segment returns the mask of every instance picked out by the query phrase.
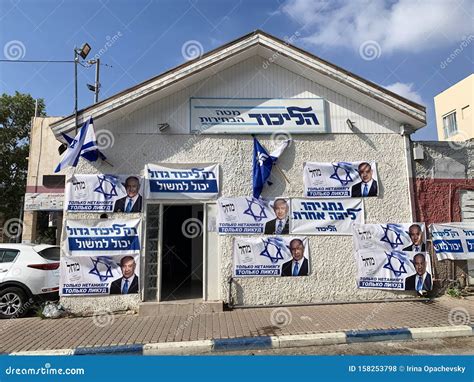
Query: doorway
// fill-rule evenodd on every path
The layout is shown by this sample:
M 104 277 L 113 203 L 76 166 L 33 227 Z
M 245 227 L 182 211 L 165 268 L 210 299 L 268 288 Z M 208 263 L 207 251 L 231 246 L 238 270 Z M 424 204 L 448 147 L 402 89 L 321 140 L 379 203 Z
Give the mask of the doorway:
M 203 205 L 163 205 L 163 215 L 161 281 L 161 301 L 168 301 L 190 299 L 203 298 Z

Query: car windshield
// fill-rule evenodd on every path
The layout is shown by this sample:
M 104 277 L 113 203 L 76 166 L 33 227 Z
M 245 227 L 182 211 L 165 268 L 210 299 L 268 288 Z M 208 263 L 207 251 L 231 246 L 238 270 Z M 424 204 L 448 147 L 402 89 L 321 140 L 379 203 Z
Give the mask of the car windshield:
M 40 256 L 47 260 L 55 261 L 59 261 L 60 259 L 60 248 L 58 247 L 48 247 L 50 248 L 46 248 L 38 252 Z

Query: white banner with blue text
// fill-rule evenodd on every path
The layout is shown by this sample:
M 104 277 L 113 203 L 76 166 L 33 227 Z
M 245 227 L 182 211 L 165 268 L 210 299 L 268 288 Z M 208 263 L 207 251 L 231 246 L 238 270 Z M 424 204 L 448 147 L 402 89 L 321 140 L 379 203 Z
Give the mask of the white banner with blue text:
M 275 214 L 269 200 L 261 199 L 257 199 L 250 196 L 248 197 L 222 197 L 218 199 L 218 230 L 219 234 L 263 234 L 265 229 L 266 223 L 276 218 Z
M 190 98 L 190 124 L 192 133 L 216 134 L 214 133 L 253 134 L 278 132 L 283 130 L 287 133 L 326 133 L 325 100 L 318 98 L 290 98 L 286 99 L 244 98 Z
M 364 206 L 361 198 L 345 199 L 321 199 L 317 200 L 311 199 L 295 199 L 291 198 L 291 207 L 290 234 L 296 234 L 319 235 L 352 235 L 352 225 L 355 223 L 364 223 Z
M 321 198 L 336 198 L 359 197 L 374 197 L 378 195 L 378 177 L 376 165 L 375 161 L 360 161 L 358 162 L 337 162 L 329 163 L 305 162 L 303 171 L 304 193 L 304 197 Z
M 141 248 L 140 243 L 140 239 L 141 219 L 94 219 L 90 220 L 66 220 L 65 223 L 63 244 L 62 248 L 66 256 L 98 254 L 115 255 L 126 255 L 139 253 Z
M 66 181 L 65 194 L 66 212 L 119 212 L 138 213 L 142 211 L 143 199 L 143 182 L 141 176 L 131 175 L 91 174 L 75 174 Z
M 434 224 L 430 225 L 430 230 L 432 237 L 433 244 L 438 260 L 443 260 L 447 259 L 454 260 L 474 260 L 474 222 L 464 222 L 462 223 L 452 223 Z
M 95 220 L 66 220 L 63 235 L 60 275 L 60 295 L 95 295 L 128 294 L 139 293 L 139 283 L 141 227 L 141 219 L 119 219 L 113 220 L 105 219 Z
M 234 238 L 233 251 L 233 276 L 238 277 L 287 276 L 307 276 L 310 272 L 310 258 L 309 243 L 307 237 L 287 237 L 276 236 L 270 237 L 249 238 L 239 237 Z
M 204 167 L 174 168 L 151 164 L 147 164 L 145 168 L 145 177 L 147 182 L 146 195 L 147 199 L 213 199 L 217 197 L 219 193 L 219 165 L 215 164 Z
M 353 240 L 355 251 L 355 258 L 358 271 L 357 284 L 359 288 L 419 291 L 428 291 L 432 289 L 432 278 L 430 257 L 426 251 L 426 233 L 424 223 L 387 223 L 383 224 L 353 224 Z

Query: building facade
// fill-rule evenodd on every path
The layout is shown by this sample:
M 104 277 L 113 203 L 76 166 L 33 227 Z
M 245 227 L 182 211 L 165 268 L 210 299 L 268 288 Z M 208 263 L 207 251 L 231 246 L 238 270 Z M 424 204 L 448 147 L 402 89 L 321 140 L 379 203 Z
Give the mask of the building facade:
M 472 109 L 474 104 L 474 74 L 472 74 L 452 86 L 434 97 L 436 119 L 436 123 L 438 134 L 439 141 L 465 141 L 474 138 L 474 122 Z
M 99 144 L 108 161 L 89 162 L 81 158 L 76 169 L 63 170 L 67 183 L 76 174 L 146 174 L 145 167 L 150 164 L 180 168 L 219 164 L 219 197 L 247 196 L 252 194 L 253 138 L 249 131 L 231 127 L 212 132 L 193 127 L 192 99 L 212 99 L 230 103 L 245 100 L 286 100 L 319 99 L 325 105 L 320 120 L 324 122 L 324 131 L 315 132 L 293 131 L 273 125 L 258 136 L 259 142 L 271 151 L 279 145 L 282 139 L 291 138 L 293 142 L 277 162 L 282 173 L 273 171 L 273 185 L 264 189 L 262 196 L 270 199 L 278 197 L 297 198 L 303 196 L 303 167 L 306 162 L 375 161 L 377 165 L 379 188 L 378 197 L 364 198 L 365 223 L 415 222 L 410 134 L 425 125 L 425 108 L 388 91 L 263 32 L 256 31 L 79 112 L 80 124 L 92 115 Z M 307 277 L 261 277 L 245 278 L 233 277 L 233 237 L 216 233 L 217 201 L 211 198 L 144 199 L 142 212 L 124 214 L 120 212 L 109 213 L 102 219 L 141 218 L 143 245 L 140 255 L 140 293 L 134 295 L 62 297 L 62 304 L 77 311 L 94 309 L 98 306 L 115 310 L 133 308 L 149 303 L 164 303 L 179 299 L 250 305 L 283 304 L 413 297 L 408 292 L 361 289 L 357 287 L 352 236 L 321 235 L 308 237 L 311 269 Z M 52 130 L 58 140 L 63 140 L 61 133 L 73 134 L 75 122 L 73 115 L 52 123 Z M 191 238 L 183 232 L 183 221 L 194 219 L 201 222 L 202 234 Z M 64 211 L 64 221 L 99 219 L 98 213 Z

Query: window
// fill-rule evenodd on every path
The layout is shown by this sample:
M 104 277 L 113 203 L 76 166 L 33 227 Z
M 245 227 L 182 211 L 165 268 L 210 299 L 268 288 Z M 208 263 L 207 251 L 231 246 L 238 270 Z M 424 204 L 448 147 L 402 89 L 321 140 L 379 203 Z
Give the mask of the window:
M 0 263 L 9 263 L 13 262 L 18 254 L 19 251 L 15 250 L 12 250 L 6 249 L 4 250 L 0 250 Z
M 444 116 L 443 115 L 443 120 L 444 138 L 448 138 L 458 133 L 457 127 L 456 116 L 456 112 L 453 112 Z
M 49 247 L 38 252 L 40 256 L 47 260 L 58 261 L 60 260 L 60 248 L 58 247 Z

